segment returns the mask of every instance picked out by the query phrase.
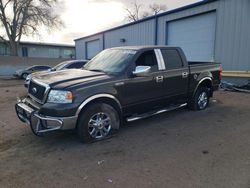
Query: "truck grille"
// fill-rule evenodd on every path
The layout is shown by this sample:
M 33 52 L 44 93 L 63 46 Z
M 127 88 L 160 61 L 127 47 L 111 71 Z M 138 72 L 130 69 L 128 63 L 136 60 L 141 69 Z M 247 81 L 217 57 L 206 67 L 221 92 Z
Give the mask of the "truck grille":
M 45 95 L 46 87 L 40 85 L 32 81 L 30 81 L 29 89 L 28 91 L 30 95 L 34 97 L 34 98 L 39 100 L 40 102 L 43 101 L 44 95 Z

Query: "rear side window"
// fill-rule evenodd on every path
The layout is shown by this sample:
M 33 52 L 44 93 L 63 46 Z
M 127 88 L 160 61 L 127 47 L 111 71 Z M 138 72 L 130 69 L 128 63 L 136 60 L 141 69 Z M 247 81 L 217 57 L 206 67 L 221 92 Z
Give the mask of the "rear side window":
M 171 69 L 175 69 L 182 68 L 183 66 L 183 64 L 180 56 L 177 50 L 167 49 L 165 50 L 161 50 L 165 63 L 166 67 L 167 70 Z
M 32 70 L 45 70 L 50 68 L 47 66 L 37 66 L 32 68 L 34 69 Z

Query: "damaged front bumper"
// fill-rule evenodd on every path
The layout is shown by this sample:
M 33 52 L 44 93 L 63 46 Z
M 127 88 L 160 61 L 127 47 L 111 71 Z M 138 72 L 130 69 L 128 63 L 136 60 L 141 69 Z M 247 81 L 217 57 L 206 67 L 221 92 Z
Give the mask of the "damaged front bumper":
M 67 117 L 53 117 L 45 116 L 41 114 L 39 114 L 39 110 L 38 108 L 33 106 L 25 100 L 18 100 L 17 104 L 15 105 L 16 113 L 19 119 L 30 126 L 34 134 L 39 135 L 43 133 L 45 133 L 58 130 L 68 130 L 76 128 L 77 116 Z

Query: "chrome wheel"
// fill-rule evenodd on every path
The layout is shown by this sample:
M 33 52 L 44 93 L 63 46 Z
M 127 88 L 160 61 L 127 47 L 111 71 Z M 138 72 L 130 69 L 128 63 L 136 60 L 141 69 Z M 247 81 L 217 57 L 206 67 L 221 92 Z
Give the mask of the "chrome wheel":
M 208 97 L 206 92 L 202 92 L 198 98 L 198 105 L 201 110 L 206 108 L 206 107 L 208 103 Z
M 88 123 L 88 131 L 91 137 L 95 139 L 101 139 L 106 137 L 109 133 L 111 129 L 111 120 L 109 116 L 105 113 L 101 112 L 94 114 L 90 119 Z

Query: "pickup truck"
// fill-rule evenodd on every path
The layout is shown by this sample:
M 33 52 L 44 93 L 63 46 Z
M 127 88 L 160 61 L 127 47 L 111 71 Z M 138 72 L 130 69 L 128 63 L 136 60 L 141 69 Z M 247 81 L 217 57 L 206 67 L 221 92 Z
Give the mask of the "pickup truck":
M 221 79 L 221 64 L 212 62 L 188 62 L 181 48 L 177 47 L 159 46 L 134 46 L 132 47 L 120 47 L 108 49 L 101 52 L 86 64 L 83 69 L 77 70 L 65 70 L 54 72 L 41 74 L 34 76 L 30 82 L 27 98 L 19 99 L 15 107 L 17 115 L 21 121 L 28 124 L 35 135 L 40 135 L 51 131 L 75 129 L 79 137 L 82 142 L 90 142 L 107 138 L 117 131 L 123 122 L 128 122 L 140 119 L 186 106 L 194 110 L 205 110 L 209 104 L 209 99 L 213 96 L 213 92 L 218 89 Z

